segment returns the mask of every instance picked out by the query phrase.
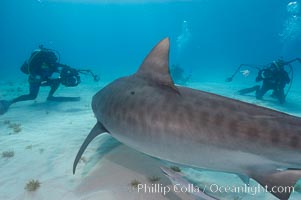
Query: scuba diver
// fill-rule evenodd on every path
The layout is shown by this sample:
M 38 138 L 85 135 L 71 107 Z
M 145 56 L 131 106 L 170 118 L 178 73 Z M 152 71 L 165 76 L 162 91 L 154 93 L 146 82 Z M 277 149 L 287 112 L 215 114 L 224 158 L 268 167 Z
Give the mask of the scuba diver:
M 256 92 L 256 98 L 261 100 L 265 93 L 271 90 L 273 91 L 271 97 L 276 98 L 279 100 L 280 104 L 283 104 L 285 101 L 286 95 L 284 91 L 285 86 L 291 82 L 291 80 L 288 73 L 284 68 L 287 64 L 289 66 L 292 71 L 290 64 L 296 61 L 297 61 L 301 62 L 301 58 L 297 58 L 286 62 L 280 59 L 276 60 L 278 61 L 274 61 L 266 68 L 260 69 L 256 78 L 256 82 L 258 82 L 262 81 L 262 85 L 256 85 L 250 88 L 243 89 L 238 91 L 240 95 L 241 94 L 245 94 L 253 92 Z M 229 78 L 225 81 L 232 81 L 233 78 L 242 65 L 241 65 L 235 73 Z M 246 70 L 244 70 L 243 72 L 244 74 Z
M 184 85 L 189 81 L 191 77 L 191 72 L 189 75 L 185 75 L 185 73 L 183 69 L 178 65 L 172 65 L 170 69 L 170 73 L 172 77 L 176 84 L 177 83 L 183 85 Z
M 87 74 L 90 73 L 93 77 L 95 81 L 99 80 L 98 76 L 93 74 L 90 70 L 79 70 L 75 69 L 63 64 L 59 64 L 59 55 L 56 51 L 44 48 L 41 44 L 38 49 L 33 52 L 28 60 L 24 62 L 20 69 L 22 72 L 28 75 L 29 89 L 29 94 L 22 95 L 9 101 L 3 100 L 0 101 L 0 115 L 5 113 L 11 105 L 17 102 L 31 100 L 35 100 L 39 92 L 40 87 L 47 86 L 51 88 L 48 95 L 47 100 L 50 101 L 64 102 L 69 101 L 79 101 L 81 97 L 57 97 L 53 96 L 55 92 L 61 84 L 67 87 L 75 87 L 81 82 L 80 78 L 79 73 Z

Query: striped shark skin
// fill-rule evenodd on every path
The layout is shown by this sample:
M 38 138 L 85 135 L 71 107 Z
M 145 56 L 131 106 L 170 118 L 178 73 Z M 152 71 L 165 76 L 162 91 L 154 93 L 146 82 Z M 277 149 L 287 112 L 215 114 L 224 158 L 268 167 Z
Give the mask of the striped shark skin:
M 189 166 L 237 174 L 247 183 L 250 178 L 254 179 L 279 199 L 288 199 L 292 190 L 278 192 L 277 188 L 286 187 L 293 187 L 301 176 L 301 119 L 281 112 L 206 92 L 185 87 L 175 86 L 169 72 L 169 51 L 170 45 L 169 38 L 165 38 L 154 47 L 145 59 L 135 74 L 115 80 L 96 93 L 92 101 L 92 106 L 97 122 L 83 143 L 75 159 L 72 172 L 75 173 L 76 165 L 90 142 L 97 136 L 105 132 L 109 133 L 119 141 L 143 153 L 165 160 Z

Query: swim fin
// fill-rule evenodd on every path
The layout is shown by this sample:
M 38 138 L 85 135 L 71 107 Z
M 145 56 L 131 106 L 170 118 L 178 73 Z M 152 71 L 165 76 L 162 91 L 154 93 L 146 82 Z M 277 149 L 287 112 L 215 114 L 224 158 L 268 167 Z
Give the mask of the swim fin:
M 243 89 L 238 91 L 238 93 L 242 95 L 245 94 L 257 91 L 260 87 L 261 86 L 257 85 L 256 86 L 249 88 Z
M 47 99 L 48 101 L 63 102 L 69 102 L 80 101 L 80 97 L 48 97 Z
M 12 103 L 10 101 L 4 100 L 0 100 L 0 115 L 1 115 L 5 114 L 8 110 L 10 106 Z

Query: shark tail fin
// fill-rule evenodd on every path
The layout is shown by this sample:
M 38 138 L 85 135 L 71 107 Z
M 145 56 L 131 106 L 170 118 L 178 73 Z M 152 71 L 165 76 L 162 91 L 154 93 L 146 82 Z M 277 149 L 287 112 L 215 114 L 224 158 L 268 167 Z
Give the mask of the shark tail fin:
M 172 89 L 176 92 L 179 93 L 179 92 L 176 86 L 175 86 L 170 74 L 169 65 L 169 55 L 170 43 L 169 38 L 164 38 L 166 39 L 161 40 L 151 51 L 144 60 L 139 69 L 136 73 L 135 75 L 151 81 L 156 83 L 159 85 L 163 86 L 167 86 Z
M 82 156 L 82 155 L 89 144 L 95 137 L 107 131 L 104 127 L 100 122 L 97 122 L 97 123 L 90 132 L 88 136 L 86 138 L 79 150 L 74 161 L 73 168 L 73 174 L 75 174 L 76 167 L 79 161 Z
M 289 170 L 281 171 L 274 171 L 269 173 L 265 173 L 265 175 L 259 174 L 252 175 L 251 177 L 259 183 L 271 193 L 278 198 L 282 200 L 288 200 L 292 192 L 294 192 L 294 186 L 296 183 L 301 177 L 301 170 L 299 169 L 287 169 Z

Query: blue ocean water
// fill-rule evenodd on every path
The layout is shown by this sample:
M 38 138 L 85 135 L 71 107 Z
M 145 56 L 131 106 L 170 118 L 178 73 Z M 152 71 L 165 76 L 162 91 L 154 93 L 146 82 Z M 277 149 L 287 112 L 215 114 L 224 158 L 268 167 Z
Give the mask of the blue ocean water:
M 108 81 L 120 76 L 134 72 L 138 67 L 147 53 L 158 41 L 167 36 L 171 38 L 171 64 L 180 64 L 185 70 L 193 72 L 193 79 L 197 81 L 213 77 L 212 72 L 219 71 L 218 80 L 231 73 L 240 63 L 261 64 L 266 64 L 280 57 L 287 59 L 294 58 L 299 55 L 301 48 L 300 42 L 301 34 L 298 28 L 301 22 L 291 23 L 291 27 L 286 27 L 287 21 L 295 15 L 301 15 L 300 11 L 294 15 L 288 11 L 287 6 L 290 1 L 280 0 L 247 0 L 243 1 L 239 0 L 224 1 L 220 0 L 211 1 L 207 0 L 185 1 L 125 1 L 79 0 L 65 0 L 61 1 L 45 0 L 2 0 L 0 4 L 0 40 L 1 48 L 0 58 L 1 62 L 0 77 L 12 77 L 20 75 L 19 67 L 35 48 L 40 44 L 58 50 L 61 55 L 61 62 L 77 68 L 89 68 L 95 70 L 104 79 Z M 281 36 L 285 30 L 290 28 L 286 34 L 297 35 L 293 38 Z M 181 35 L 187 38 L 182 38 L 182 44 L 178 48 L 177 39 Z M 182 27 L 185 22 L 189 33 L 185 35 Z M 296 71 L 301 71 L 298 64 Z
M 128 1 L 82 0 L 1 0 L 0 5 L 0 84 L 6 84 L 11 81 L 22 80 L 26 82 L 27 76 L 20 71 L 20 66 L 40 44 L 60 52 L 61 63 L 80 69 L 90 69 L 101 77 L 101 82 L 108 83 L 116 78 L 134 73 L 150 50 L 157 42 L 166 37 L 170 37 L 171 44 L 170 55 L 170 65 L 178 64 L 188 73 L 192 73 L 191 82 L 203 85 L 217 83 L 216 91 L 210 87 L 210 92 L 231 96 L 230 89 L 233 93 L 247 85 L 253 86 L 257 70 L 247 68 L 251 71 L 250 76 L 244 77 L 239 73 L 231 83 L 224 82 L 235 70 L 241 63 L 264 65 L 280 58 L 288 60 L 301 56 L 301 1 L 273 0 L 210 0 L 155 1 L 132 0 Z M 292 114 L 301 115 L 300 91 L 301 77 L 301 64 L 296 62 L 293 66 L 294 72 L 294 81 L 288 99 L 288 103 L 283 106 L 274 101 L 263 104 Z M 61 112 L 76 116 L 78 107 L 67 107 L 62 108 L 56 105 L 38 102 L 37 104 L 17 104 L 12 106 L 12 110 L 18 120 L 25 124 L 15 113 L 27 106 L 28 110 L 32 109 L 46 115 L 53 112 L 61 117 Z M 88 92 L 90 96 L 85 98 L 85 108 L 79 107 L 87 113 L 86 118 L 92 112 L 89 106 L 92 90 L 100 89 L 97 84 L 93 85 L 86 85 L 84 78 L 81 89 L 93 88 Z M 63 95 L 76 93 L 80 96 L 88 94 L 78 92 L 77 88 L 72 88 L 72 93 L 60 93 Z M 41 117 L 45 124 L 50 124 L 51 117 Z M 90 123 L 86 130 L 79 129 L 80 134 L 85 134 L 90 127 Z M 2 120 L 15 120 L 12 114 Z M 75 125 L 79 121 L 73 120 L 67 126 Z M 0 100 L 7 97 L 1 94 L 0 90 Z M 254 99 L 253 95 L 243 99 Z M 34 112 L 26 115 L 34 117 Z M 38 127 L 31 125 L 33 130 Z

